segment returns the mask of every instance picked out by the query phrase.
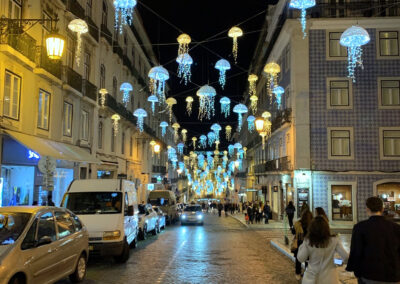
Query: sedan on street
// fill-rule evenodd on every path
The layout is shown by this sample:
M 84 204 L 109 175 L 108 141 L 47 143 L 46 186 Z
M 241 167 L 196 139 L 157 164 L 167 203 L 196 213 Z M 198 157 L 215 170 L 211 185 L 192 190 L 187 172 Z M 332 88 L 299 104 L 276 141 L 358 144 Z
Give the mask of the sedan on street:
M 198 224 L 203 225 L 204 223 L 204 215 L 202 211 L 202 207 L 200 205 L 196 204 L 191 204 L 187 206 L 186 206 L 181 216 L 181 225 L 188 224 Z

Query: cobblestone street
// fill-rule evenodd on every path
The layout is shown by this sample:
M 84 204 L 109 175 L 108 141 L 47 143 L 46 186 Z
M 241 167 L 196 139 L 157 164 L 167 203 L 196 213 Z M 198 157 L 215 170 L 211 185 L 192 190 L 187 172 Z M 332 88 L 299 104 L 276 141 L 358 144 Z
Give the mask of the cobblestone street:
M 207 215 L 204 226 L 175 226 L 169 227 L 159 235 L 140 242 L 136 250 L 131 250 L 131 256 L 127 263 L 122 265 L 116 264 L 110 259 L 99 259 L 90 261 L 86 280 L 82 283 L 90 284 L 95 283 L 178 283 L 297 283 L 294 277 L 293 264 L 290 260 L 271 247 L 270 243 L 258 233 L 247 229 L 235 219 L 223 217 L 219 218 L 215 215 Z M 64 284 L 70 283 L 66 280 L 57 283 Z

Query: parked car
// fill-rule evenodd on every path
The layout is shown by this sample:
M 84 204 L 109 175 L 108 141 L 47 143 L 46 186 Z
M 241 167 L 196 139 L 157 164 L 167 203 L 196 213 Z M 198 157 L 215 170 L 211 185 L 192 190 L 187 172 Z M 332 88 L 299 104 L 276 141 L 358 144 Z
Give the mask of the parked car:
M 188 224 L 198 224 L 203 225 L 204 223 L 204 214 L 203 214 L 201 205 L 197 204 L 192 204 L 186 206 L 181 217 L 181 225 Z
M 71 183 L 62 201 L 62 206 L 67 208 L 79 216 L 88 228 L 89 234 L 89 248 L 92 256 L 113 256 L 117 262 L 125 262 L 129 259 L 130 248 L 135 248 L 139 229 L 138 222 L 138 210 L 137 197 L 134 183 L 130 181 L 119 179 L 103 180 L 97 179 L 87 180 L 76 180 Z
M 169 224 L 173 223 L 178 220 L 179 220 L 179 218 L 176 201 L 176 197 L 174 193 L 172 191 L 168 190 L 154 190 L 149 193 L 148 199 L 148 203 L 149 203 L 154 206 L 160 206 L 164 213 L 166 213 L 166 220 L 167 224 Z
M 165 213 L 164 213 L 160 207 L 154 206 L 153 205 L 153 209 L 158 215 L 158 226 L 161 231 L 161 229 L 163 230 L 165 229 L 166 221 Z
M 155 234 L 156 236 L 160 229 L 159 228 L 158 218 L 159 218 L 156 212 L 152 209 L 152 205 L 150 204 L 142 204 L 140 205 L 139 206 L 139 239 L 142 240 L 146 239 L 148 233 L 151 232 L 154 236 Z
M 0 208 L 0 284 L 18 284 L 53 283 L 68 276 L 72 282 L 81 282 L 86 274 L 86 265 L 89 253 L 88 240 L 89 235 L 86 228 L 75 214 L 64 208 L 39 206 L 35 207 L 13 206 Z

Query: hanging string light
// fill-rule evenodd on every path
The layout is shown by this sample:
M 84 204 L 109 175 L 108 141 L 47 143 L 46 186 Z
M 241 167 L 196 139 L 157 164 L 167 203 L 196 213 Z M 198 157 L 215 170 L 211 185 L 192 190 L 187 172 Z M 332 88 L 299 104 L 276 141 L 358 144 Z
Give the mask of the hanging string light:
M 187 54 L 189 50 L 189 45 L 191 42 L 191 37 L 187 34 L 181 34 L 177 39 L 177 40 L 179 44 L 178 52 L 178 56 L 182 55 L 183 54 Z
M 238 45 L 237 38 L 243 36 L 243 30 L 238 27 L 232 27 L 228 32 L 228 36 L 232 38 L 233 38 L 233 46 L 232 53 L 234 58 L 235 64 L 237 63 L 238 51 Z
M 203 135 L 201 135 L 200 138 L 200 145 L 202 148 L 206 148 L 207 144 L 207 136 Z
M 189 116 L 191 116 L 192 110 L 192 105 L 194 100 L 193 97 L 189 96 L 186 99 L 186 109 Z
M 168 123 L 166 121 L 162 121 L 160 124 L 160 126 L 162 130 L 161 135 L 162 133 L 162 137 L 164 137 L 166 133 L 166 128 L 168 127 Z
M 244 158 L 246 159 L 247 155 L 247 147 L 243 147 Z
M 152 140 L 151 140 L 149 144 L 151 149 L 152 154 L 152 158 L 154 155 L 154 146 L 156 145 L 156 141 Z
M 268 93 L 271 97 L 272 96 L 272 92 L 274 87 L 278 85 L 277 82 L 277 77 L 280 72 L 280 67 L 277 63 L 273 62 L 269 62 L 271 63 L 266 64 L 264 68 L 264 71 L 267 75 L 268 82 L 267 80 Z
M 68 25 L 68 27 L 72 32 L 76 32 L 77 34 L 77 44 L 75 54 L 75 61 L 78 67 L 80 64 L 81 49 L 82 43 L 82 39 L 81 35 L 87 33 L 88 31 L 88 26 L 86 22 L 84 20 L 80 19 L 74 19 L 76 20 L 72 20 Z
M 182 129 L 181 132 L 183 142 L 186 143 L 187 139 L 187 131 L 188 133 L 187 129 Z
M 233 112 L 237 113 L 238 115 L 238 129 L 239 133 L 241 131 L 242 121 L 242 116 L 243 114 L 248 112 L 248 111 L 247 107 L 243 104 L 238 104 L 233 108 Z
M 180 124 L 175 122 L 172 126 L 172 127 L 174 130 L 174 140 L 176 144 L 179 140 L 179 135 L 178 131 L 180 127 Z
M 359 66 L 363 67 L 362 54 L 362 46 L 366 44 L 370 41 L 370 37 L 367 31 L 363 28 L 359 26 L 352 26 L 344 31 L 340 39 L 340 45 L 347 47 L 348 59 L 348 77 L 352 79 L 355 83 L 355 67 Z
M 250 109 L 254 115 L 257 112 L 258 98 L 256 95 L 252 95 L 250 98 Z
M 215 67 L 218 71 L 219 69 L 219 82 L 221 86 L 221 87 L 223 90 L 226 83 L 226 71 L 231 69 L 230 63 L 226 60 L 225 59 L 221 59 L 216 63 Z
M 215 111 L 214 108 L 216 92 L 214 88 L 208 85 L 204 85 L 204 86 L 200 88 L 197 92 L 197 96 L 199 97 L 199 118 L 201 121 L 205 118 L 210 119 L 212 118 L 210 117 L 215 115 Z
M 197 137 L 192 137 L 193 146 L 193 150 L 196 150 L 196 147 Z
M 165 83 L 169 78 L 169 74 L 167 70 L 163 67 L 161 66 L 158 66 L 151 68 L 148 74 L 149 79 L 150 77 L 150 82 L 149 86 L 151 94 L 156 94 L 159 98 L 160 103 L 164 103 L 165 99 Z
M 159 102 L 158 97 L 156 95 L 152 95 L 148 97 L 148 102 L 152 103 L 151 104 L 152 113 L 154 114 L 155 110 L 155 104 Z
M 220 99 L 221 109 L 221 113 L 223 113 L 226 119 L 230 114 L 230 106 L 231 100 L 227 97 L 223 97 Z
M 177 104 L 177 102 L 175 98 L 171 97 L 169 98 L 165 101 L 167 105 L 167 107 L 169 114 L 169 120 L 171 124 L 172 122 L 172 116 L 173 112 L 172 110 L 173 106 Z
M 254 74 L 250 74 L 248 77 L 249 87 L 249 96 L 257 95 L 256 94 L 256 85 L 258 78 L 258 76 Z
M 306 9 L 309 8 L 313 7 L 316 5 L 315 0 L 291 0 L 288 7 L 301 10 L 301 14 L 300 21 L 302 28 L 303 36 L 303 40 L 306 36 Z
M 99 90 L 100 96 L 100 104 L 103 109 L 105 107 L 106 97 L 106 96 L 108 93 L 107 89 L 103 88 Z
M 256 118 L 252 115 L 251 115 L 247 117 L 248 127 L 249 132 L 253 132 L 255 128 L 255 122 Z
M 226 139 L 229 141 L 231 139 L 232 127 L 229 125 L 228 124 L 225 128 Z
M 138 108 L 133 114 L 136 118 L 137 116 L 137 127 L 142 133 L 144 130 L 144 118 L 147 117 L 147 113 L 144 109 L 140 108 Z
M 122 118 L 117 114 L 115 114 L 111 116 L 113 127 L 114 132 L 114 136 L 118 136 L 117 135 L 119 128 L 119 120 Z
M 119 31 L 121 35 L 124 28 L 122 27 L 126 25 L 131 26 L 132 22 L 132 15 L 137 2 L 136 0 L 114 0 L 113 5 L 114 3 L 115 11 L 115 28 L 117 31 L 119 27 Z
M 278 107 L 279 110 L 281 107 L 282 95 L 284 94 L 284 90 L 283 87 L 279 86 L 276 86 L 273 90 L 273 92 L 275 96 Z
M 130 101 L 130 93 L 133 89 L 132 85 L 130 83 L 126 82 L 125 82 L 121 84 L 120 89 L 120 90 L 123 94 L 122 101 L 125 106 L 126 108 L 127 106 L 127 105 Z
M 179 65 L 178 68 L 178 77 L 182 79 L 183 80 L 185 85 L 187 85 L 187 82 L 191 80 L 191 65 L 193 64 L 193 60 L 191 56 L 189 54 L 185 53 L 180 55 L 179 55 L 176 60 Z

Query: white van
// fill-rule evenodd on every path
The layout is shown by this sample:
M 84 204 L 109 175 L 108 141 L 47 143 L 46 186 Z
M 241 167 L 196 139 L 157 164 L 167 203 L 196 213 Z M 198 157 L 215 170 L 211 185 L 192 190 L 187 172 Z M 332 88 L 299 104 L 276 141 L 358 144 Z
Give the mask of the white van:
M 109 256 L 113 256 L 117 262 L 126 262 L 129 257 L 129 249 L 136 247 L 138 232 L 138 207 L 135 186 L 133 182 L 120 179 L 91 179 L 87 180 L 73 180 L 63 198 L 61 206 L 67 208 L 76 214 L 81 219 L 88 229 L 89 235 L 89 247 L 90 255 Z
M 177 220 L 179 219 L 176 201 L 175 193 L 169 190 L 154 190 L 149 193 L 148 199 L 148 203 L 149 203 L 154 206 L 159 206 L 166 215 L 166 222 L 169 224 L 173 223 Z

